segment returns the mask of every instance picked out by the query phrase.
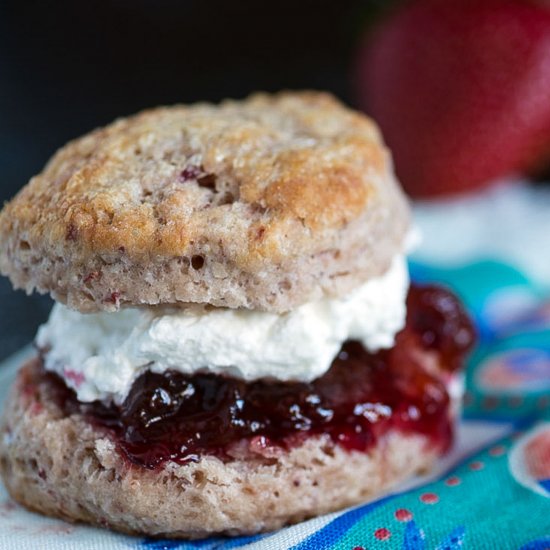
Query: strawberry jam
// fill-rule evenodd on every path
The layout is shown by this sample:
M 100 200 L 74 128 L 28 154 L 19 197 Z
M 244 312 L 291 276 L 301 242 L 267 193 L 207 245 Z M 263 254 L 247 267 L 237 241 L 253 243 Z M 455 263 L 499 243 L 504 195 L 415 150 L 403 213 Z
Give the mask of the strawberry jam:
M 205 453 L 227 458 L 236 443 L 254 440 L 285 448 L 309 435 L 328 434 L 334 442 L 350 450 L 368 451 L 384 433 L 391 429 L 427 436 L 437 449 L 447 450 L 452 438 L 452 421 L 449 410 L 449 396 L 444 382 L 459 367 L 474 341 L 474 332 L 470 321 L 457 299 L 448 291 L 435 286 L 421 287 L 412 286 L 407 299 L 408 311 L 406 327 L 397 335 L 393 349 L 370 353 L 359 342 L 349 341 L 345 343 L 326 374 L 310 383 L 285 383 L 262 380 L 251 383 L 210 374 L 185 375 L 174 371 L 158 374 L 148 371 L 137 378 L 123 404 L 118 406 L 96 402 L 87 404 L 78 402 L 73 392 L 65 387 L 60 389 L 64 397 L 59 401 L 67 413 L 79 412 L 87 416 L 94 424 L 108 429 L 117 441 L 120 451 L 133 463 L 152 469 L 169 460 L 183 463 Z M 56 385 L 63 383 L 53 375 L 48 375 Z

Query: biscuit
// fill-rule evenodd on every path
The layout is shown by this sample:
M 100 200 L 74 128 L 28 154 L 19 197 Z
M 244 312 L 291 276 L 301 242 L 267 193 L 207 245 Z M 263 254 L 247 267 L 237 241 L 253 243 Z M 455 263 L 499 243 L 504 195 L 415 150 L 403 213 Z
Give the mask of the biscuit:
M 130 465 L 123 459 L 106 433 L 99 430 L 79 415 L 65 416 L 48 393 L 48 386 L 37 381 L 39 361 L 33 360 L 22 368 L 8 400 L 0 432 L 0 467 L 8 490 L 14 499 L 32 510 L 74 522 L 85 522 L 132 534 L 193 538 L 222 534 L 228 535 L 251 534 L 274 529 L 372 498 L 414 473 L 426 471 L 439 453 L 425 436 L 388 432 L 369 453 L 345 450 L 333 444 L 328 436 L 312 436 L 290 451 L 264 456 L 260 454 L 232 458 L 226 462 L 208 454 L 183 465 L 169 462 L 159 471 Z
M 71 142 L 56 153 L 42 173 L 31 180 L 0 214 L 0 270 L 19 288 L 49 292 L 56 299 L 80 311 L 115 310 L 124 305 L 190 302 L 282 312 L 312 300 L 343 295 L 368 279 L 386 271 L 394 254 L 401 252 L 409 223 L 409 207 L 395 180 L 389 155 L 372 120 L 346 108 L 328 94 L 312 92 L 285 92 L 274 95 L 256 94 L 242 101 L 157 108 L 126 118 Z

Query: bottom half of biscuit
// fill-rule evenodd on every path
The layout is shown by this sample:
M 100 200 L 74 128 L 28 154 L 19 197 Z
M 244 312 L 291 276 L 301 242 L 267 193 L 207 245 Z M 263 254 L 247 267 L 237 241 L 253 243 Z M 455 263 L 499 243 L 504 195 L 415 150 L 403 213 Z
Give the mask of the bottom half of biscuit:
M 164 390 L 181 396 L 193 382 L 195 394 L 202 392 L 199 411 L 158 415 L 155 392 L 144 382 L 135 384 L 125 410 L 98 404 L 81 404 L 57 376 L 45 371 L 39 356 L 25 364 L 20 370 L 5 409 L 1 428 L 0 465 L 6 486 L 14 499 L 32 510 L 71 521 L 85 522 L 133 534 L 193 538 L 219 534 L 250 534 L 270 530 L 375 497 L 411 475 L 428 470 L 436 458 L 450 447 L 460 392 L 455 387 L 460 375 L 439 369 L 432 355 L 416 353 L 415 365 L 386 374 L 363 373 L 363 381 L 353 381 L 358 366 L 333 364 L 325 387 L 322 380 L 313 388 L 286 386 L 265 397 L 263 419 L 262 436 L 250 433 L 259 429 L 242 411 L 259 404 L 253 388 L 244 383 L 239 391 L 219 377 L 205 377 L 211 385 L 164 375 Z M 241 420 L 229 416 L 236 404 L 231 400 L 240 401 Z M 381 364 L 370 369 L 393 370 Z
M 286 448 L 248 445 L 223 457 L 212 454 L 203 454 L 182 463 L 169 460 L 154 469 L 130 462 L 110 432 L 97 426 L 82 414 L 67 415 L 51 396 L 48 378 L 44 376 L 38 361 L 32 361 L 22 368 L 5 411 L 0 459 L 4 481 L 13 498 L 32 510 L 71 521 L 81 521 L 133 534 L 194 538 L 217 534 L 249 534 L 269 530 L 358 503 L 381 493 L 412 474 L 426 471 L 448 443 L 425 434 L 390 428 L 365 450 L 354 450 L 337 443 L 327 434 L 320 433 L 302 438 Z

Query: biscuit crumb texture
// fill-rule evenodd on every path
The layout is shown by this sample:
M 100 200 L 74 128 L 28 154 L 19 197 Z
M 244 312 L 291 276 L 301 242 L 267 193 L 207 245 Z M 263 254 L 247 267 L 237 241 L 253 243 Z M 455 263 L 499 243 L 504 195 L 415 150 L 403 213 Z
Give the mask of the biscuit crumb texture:
M 169 462 L 161 470 L 153 471 L 130 465 L 118 453 L 112 440 L 78 415 L 64 416 L 48 392 L 47 386 L 36 381 L 37 361 L 32 361 L 22 368 L 7 403 L 0 434 L 0 466 L 5 483 L 12 497 L 29 509 L 73 522 L 84 522 L 131 534 L 187 538 L 200 538 L 216 534 L 233 535 L 260 533 L 361 502 L 379 494 L 410 475 L 429 469 L 437 454 L 425 438 L 391 432 L 369 453 L 347 452 L 323 437 L 310 438 L 290 451 L 253 452 L 250 447 L 226 461 L 210 456 L 203 456 L 197 461 L 182 465 Z
M 55 154 L 42 173 L 32 179 L 0 213 L 0 270 L 19 288 L 49 292 L 56 299 L 80 311 L 115 310 L 122 305 L 192 302 L 284 312 L 310 300 L 341 295 L 387 269 L 394 254 L 401 252 L 409 221 L 409 207 L 394 177 L 390 159 L 372 120 L 347 108 L 330 95 L 317 92 L 283 92 L 275 95 L 257 94 L 241 101 L 156 108 L 115 122 L 67 144 Z

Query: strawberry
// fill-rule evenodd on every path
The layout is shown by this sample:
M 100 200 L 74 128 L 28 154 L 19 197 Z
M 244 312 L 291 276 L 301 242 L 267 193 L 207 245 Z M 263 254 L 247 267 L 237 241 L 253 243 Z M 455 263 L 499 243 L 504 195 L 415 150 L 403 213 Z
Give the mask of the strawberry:
M 381 23 L 361 44 L 355 73 L 360 106 L 376 118 L 394 156 L 397 173 L 407 191 L 413 196 L 424 197 L 472 190 L 484 186 L 498 178 L 515 173 L 532 171 L 541 165 L 550 152 L 550 8 L 545 4 L 518 0 L 419 0 L 404 5 Z

